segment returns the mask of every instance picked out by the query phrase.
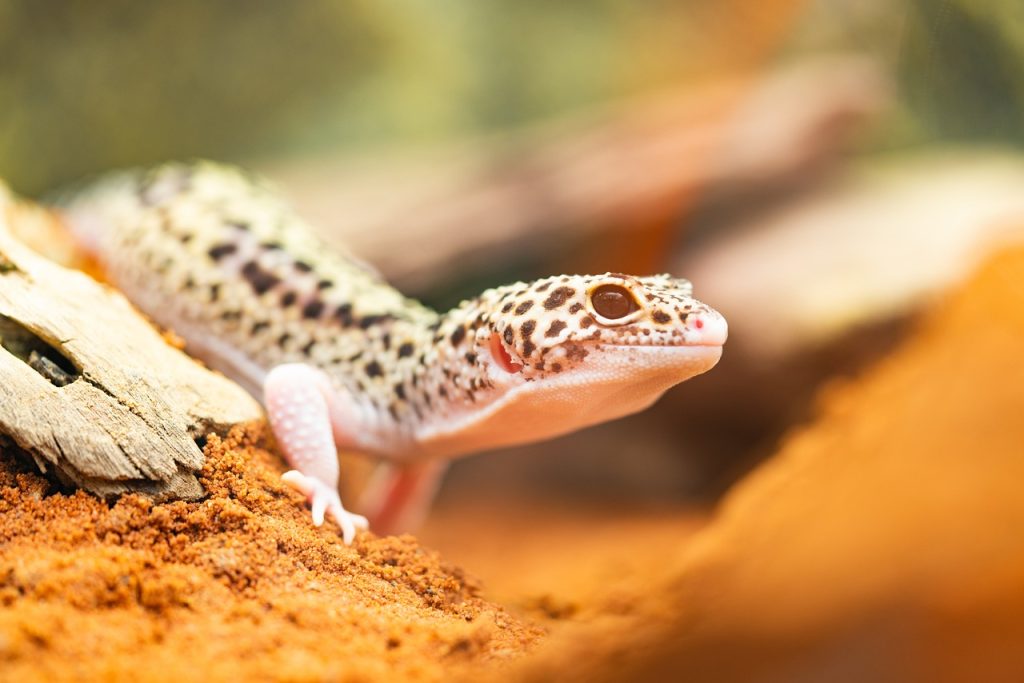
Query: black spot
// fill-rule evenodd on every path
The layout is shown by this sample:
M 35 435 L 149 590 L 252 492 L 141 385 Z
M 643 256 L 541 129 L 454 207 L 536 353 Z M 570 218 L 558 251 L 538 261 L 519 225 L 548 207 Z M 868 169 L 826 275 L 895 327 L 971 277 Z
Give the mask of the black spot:
M 310 301 L 303 307 L 302 312 L 303 317 L 310 319 L 314 319 L 320 317 L 325 307 L 323 301 L 316 299 Z
M 349 303 L 343 303 L 337 307 L 334 313 L 334 317 L 345 327 L 349 327 L 353 324 L 352 305 Z
M 569 297 L 575 295 L 575 290 L 569 287 L 561 286 L 552 291 L 548 297 L 543 303 L 545 310 L 550 310 L 563 306 Z
M 545 291 L 550 288 L 552 282 L 548 281 L 536 287 L 535 290 L 536 292 L 541 293 Z
M 365 370 L 366 374 L 370 377 L 379 377 L 383 375 L 383 371 L 381 365 L 376 361 L 372 361 L 365 366 Z
M 188 244 L 192 240 L 193 236 L 191 233 L 186 233 L 179 235 L 179 239 L 182 244 Z
M 267 251 L 278 251 L 283 250 L 283 245 L 277 242 L 269 241 L 261 243 L 261 248 Z
M 442 324 L 440 318 L 429 325 L 428 328 L 431 332 L 436 332 Z
M 580 321 L 580 326 L 584 329 L 591 326 L 594 322 L 593 318 L 588 315 L 583 317 Z
M 450 340 L 453 346 L 457 346 L 465 339 L 466 335 L 466 330 L 464 326 L 460 325 L 453 331 L 450 337 Z
M 507 327 L 504 332 L 503 335 L 504 340 L 508 345 L 512 345 L 514 341 L 514 333 L 511 327 Z
M 354 362 L 358 360 L 362 357 L 364 352 L 362 351 L 358 351 L 349 358 L 349 362 Z
M 405 342 L 399 346 L 398 351 L 398 357 L 401 358 L 411 356 L 414 352 L 414 345 L 410 342 Z
M 365 330 L 375 325 L 393 320 L 394 320 L 394 316 L 390 314 L 380 314 L 378 315 L 370 315 L 362 318 L 359 323 L 359 327 Z
M 221 287 L 221 283 L 213 283 L 209 289 L 211 302 L 215 302 L 219 300 Z
M 289 307 L 295 304 L 298 298 L 297 294 L 293 291 L 286 291 L 282 296 L 281 301 L 281 305 L 285 307 Z
M 382 337 L 382 343 L 384 350 L 389 350 L 391 345 L 391 336 L 389 333 L 385 333 Z
M 232 243 L 224 243 L 222 244 L 216 245 L 208 250 L 208 254 L 210 258 L 216 261 L 221 259 L 234 253 L 237 251 L 237 245 Z
M 404 385 L 400 383 L 394 384 L 394 393 L 400 400 L 405 401 L 406 399 L 406 395 Z
M 536 327 L 536 322 L 532 320 L 528 320 L 522 324 L 520 330 L 523 341 L 523 350 L 524 356 L 528 357 L 532 355 L 536 347 L 530 338 Z
M 251 330 L 251 334 L 256 335 L 266 329 L 270 327 L 270 323 L 267 321 L 256 321 L 252 326 Z
M 196 286 L 195 280 L 192 276 L 188 276 L 184 283 L 184 288 L 188 290 L 193 290 Z
M 569 359 L 579 361 L 586 357 L 589 352 L 582 345 L 576 344 L 569 344 L 565 346 L 566 355 Z
M 444 386 L 440 386 L 438 390 L 438 392 L 439 396 L 443 398 L 447 398 L 448 393 L 446 388 Z
M 250 284 L 257 295 L 262 295 L 280 283 L 281 280 L 274 274 L 263 269 L 254 261 L 248 261 L 242 269 L 242 275 Z
M 562 364 L 556 362 L 552 364 L 551 369 L 553 372 L 558 373 L 562 371 Z
M 570 314 L 575 314 L 583 309 L 583 305 L 579 302 L 574 302 L 568 310 Z
M 548 329 L 545 333 L 545 337 L 556 337 L 561 331 L 565 329 L 567 325 L 564 321 L 558 320 L 554 320 L 551 324 Z
M 248 231 L 250 228 L 248 222 L 237 220 L 230 220 L 225 222 L 226 226 L 237 229 L 243 231 Z
M 317 287 L 320 290 L 324 290 L 333 287 L 334 285 L 333 281 L 325 279 L 323 279 L 318 282 Z
M 398 412 L 396 406 L 393 404 L 389 404 L 388 409 L 389 413 L 394 420 L 398 421 Z
M 304 355 L 308 357 L 312 354 L 313 347 L 315 346 L 315 341 L 311 339 L 308 343 L 303 346 L 300 350 Z
M 508 313 L 513 307 L 515 305 L 514 302 L 510 301 L 503 306 L 501 310 L 502 313 Z
M 478 357 L 476 353 L 472 352 L 469 352 L 465 354 L 466 361 L 471 365 L 476 363 Z
M 241 311 L 237 310 L 229 310 L 223 312 L 220 316 L 222 320 L 227 321 L 235 321 L 241 319 Z
M 668 323 L 671 319 L 670 315 L 664 311 L 659 309 L 653 312 L 652 319 L 656 322 L 660 324 L 664 324 Z
M 522 315 L 526 313 L 533 306 L 534 302 L 530 299 L 519 304 L 515 309 L 515 315 Z
M 295 261 L 293 265 L 294 265 L 295 269 L 301 272 L 307 273 L 313 270 L 312 266 L 305 262 L 301 261 Z
M 291 334 L 285 333 L 279 337 L 278 342 L 278 347 L 286 347 L 291 339 Z

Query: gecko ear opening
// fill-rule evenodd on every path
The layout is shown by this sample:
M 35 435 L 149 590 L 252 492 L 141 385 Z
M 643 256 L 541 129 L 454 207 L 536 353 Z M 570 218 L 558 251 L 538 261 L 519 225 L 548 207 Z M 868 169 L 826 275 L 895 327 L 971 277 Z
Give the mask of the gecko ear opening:
M 520 372 L 523 366 L 513 362 L 511 355 L 507 352 L 502 343 L 499 333 L 493 333 L 490 339 L 489 347 L 492 356 L 496 364 L 508 373 L 513 374 Z

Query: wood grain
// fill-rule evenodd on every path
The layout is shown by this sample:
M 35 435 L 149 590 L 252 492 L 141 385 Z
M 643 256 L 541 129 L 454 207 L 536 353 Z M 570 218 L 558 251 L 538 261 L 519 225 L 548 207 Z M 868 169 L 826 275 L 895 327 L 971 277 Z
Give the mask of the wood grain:
M 223 432 L 233 424 L 261 418 L 260 405 L 236 384 L 206 369 L 167 342 L 119 293 L 81 273 L 63 268 L 38 255 L 12 236 L 9 223 L 21 215 L 8 194 L 0 192 L 0 432 L 7 441 L 31 456 L 42 471 L 54 473 L 60 480 L 106 497 L 130 491 L 142 492 L 158 498 L 196 499 L 204 494 L 195 474 L 203 466 L 203 453 L 196 441 L 209 432 Z

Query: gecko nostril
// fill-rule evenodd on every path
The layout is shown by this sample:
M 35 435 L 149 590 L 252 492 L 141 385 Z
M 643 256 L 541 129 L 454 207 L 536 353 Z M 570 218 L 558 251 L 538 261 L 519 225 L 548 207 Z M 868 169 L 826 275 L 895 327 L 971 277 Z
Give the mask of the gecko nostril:
M 697 319 L 696 317 L 694 324 L 697 329 L 702 329 L 704 326 L 704 322 L 702 318 L 698 317 Z
M 511 356 L 503 346 L 500 335 L 496 332 L 491 335 L 489 346 L 491 354 L 497 365 L 510 374 L 514 374 L 520 372 L 523 366 L 514 362 Z

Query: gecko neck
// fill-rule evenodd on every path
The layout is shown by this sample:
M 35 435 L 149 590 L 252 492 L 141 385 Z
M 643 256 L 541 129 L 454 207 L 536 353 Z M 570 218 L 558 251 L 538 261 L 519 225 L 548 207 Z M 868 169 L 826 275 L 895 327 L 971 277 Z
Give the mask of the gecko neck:
M 370 397 L 364 411 L 368 437 L 359 446 L 385 452 L 400 452 L 410 457 L 459 455 L 446 447 L 439 452 L 428 443 L 430 434 L 445 430 L 485 410 L 519 379 L 495 367 L 489 348 L 492 333 L 491 318 L 496 289 L 489 291 L 431 319 L 424 318 L 415 321 L 393 320 L 387 333 L 392 339 L 384 356 L 371 366 L 374 375 L 372 384 L 357 378 L 359 395 Z M 380 334 L 372 330 L 363 346 L 379 346 Z

